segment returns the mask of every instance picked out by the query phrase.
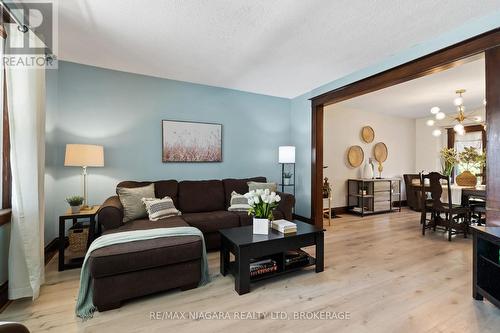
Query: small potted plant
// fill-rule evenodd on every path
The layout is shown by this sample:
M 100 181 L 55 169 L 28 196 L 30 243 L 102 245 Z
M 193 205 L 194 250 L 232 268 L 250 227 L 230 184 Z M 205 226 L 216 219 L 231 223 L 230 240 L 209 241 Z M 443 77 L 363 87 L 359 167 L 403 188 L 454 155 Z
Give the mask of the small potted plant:
M 291 172 L 286 172 L 283 174 L 284 180 L 283 178 L 284 184 L 285 185 L 290 185 L 291 183 L 291 179 L 293 175 Z
M 273 219 L 273 211 L 278 205 L 281 199 L 279 195 L 274 192 L 270 192 L 269 189 L 262 190 L 261 188 L 257 190 L 253 190 L 245 194 L 245 198 L 246 197 L 250 206 L 248 213 L 249 215 L 253 215 L 253 234 L 268 234 L 270 221 Z
M 458 156 L 457 152 L 455 148 L 443 148 L 440 153 L 441 157 L 442 174 L 449 177 L 452 173 L 453 169 L 458 163 Z
M 72 214 L 75 214 L 80 212 L 81 205 L 83 204 L 84 198 L 80 196 L 72 196 L 67 198 L 66 199 L 67 203 L 70 205 Z
M 476 186 L 477 182 L 477 177 L 472 173 L 479 170 L 478 174 L 483 166 L 484 166 L 486 161 L 485 154 L 481 154 L 476 148 L 470 146 L 468 147 L 464 147 L 464 151 L 460 152 L 459 156 L 460 166 L 465 170 L 456 177 L 456 181 L 457 185 L 462 186 Z

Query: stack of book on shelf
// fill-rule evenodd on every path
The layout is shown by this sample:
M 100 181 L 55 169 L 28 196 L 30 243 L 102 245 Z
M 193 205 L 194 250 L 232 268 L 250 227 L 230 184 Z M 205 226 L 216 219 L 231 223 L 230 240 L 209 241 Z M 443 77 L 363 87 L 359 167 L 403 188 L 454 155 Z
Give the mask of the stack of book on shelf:
M 271 259 L 264 259 L 262 260 L 255 261 L 250 263 L 250 276 L 253 277 L 268 273 L 275 272 L 277 271 L 277 262 Z
M 297 231 L 297 227 L 295 223 L 282 219 L 280 220 L 276 220 L 271 223 L 272 228 L 282 233 L 288 234 L 289 233 L 296 233 Z
M 306 252 L 299 249 L 297 250 L 293 250 L 285 252 L 285 265 L 288 266 L 301 266 L 309 263 L 309 256 Z

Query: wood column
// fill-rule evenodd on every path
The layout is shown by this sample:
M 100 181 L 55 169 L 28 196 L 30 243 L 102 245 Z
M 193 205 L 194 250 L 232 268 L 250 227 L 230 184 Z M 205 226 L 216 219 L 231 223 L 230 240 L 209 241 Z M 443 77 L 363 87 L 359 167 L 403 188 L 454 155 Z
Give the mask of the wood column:
M 323 176 L 323 118 L 324 108 L 323 104 L 316 105 L 313 101 L 312 106 L 312 151 L 311 190 L 311 218 L 315 226 L 323 228 L 323 198 L 322 194 Z
M 486 96 L 487 144 L 487 165 L 486 169 L 487 179 L 487 226 L 500 226 L 500 46 L 497 47 L 486 50 L 485 54 L 486 72 Z

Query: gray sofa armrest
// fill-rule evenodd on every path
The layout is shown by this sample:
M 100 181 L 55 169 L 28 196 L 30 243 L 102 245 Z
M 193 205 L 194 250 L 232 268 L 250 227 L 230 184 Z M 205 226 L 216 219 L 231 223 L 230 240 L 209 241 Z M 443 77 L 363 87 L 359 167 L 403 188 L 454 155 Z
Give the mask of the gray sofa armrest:
M 98 221 L 104 228 L 106 230 L 117 228 L 123 224 L 123 207 L 118 197 L 119 196 L 112 196 L 105 200 L 98 212 Z
M 280 211 L 283 215 L 285 219 L 290 221 L 293 220 L 293 208 L 295 204 L 295 198 L 292 194 L 280 192 L 277 192 L 281 199 L 277 208 L 276 209 Z

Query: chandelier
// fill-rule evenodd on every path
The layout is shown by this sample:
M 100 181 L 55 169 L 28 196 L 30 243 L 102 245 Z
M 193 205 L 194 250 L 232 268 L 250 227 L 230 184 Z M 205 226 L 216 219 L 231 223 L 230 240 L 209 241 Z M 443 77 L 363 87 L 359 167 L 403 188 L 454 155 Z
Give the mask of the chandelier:
M 435 119 L 427 119 L 426 125 L 432 127 L 439 124 L 436 122 L 441 121 L 448 120 L 448 125 L 450 121 L 453 125 L 454 124 L 453 128 L 455 132 L 459 135 L 463 135 L 465 133 L 464 122 L 465 120 L 473 121 L 478 123 L 482 121 L 481 117 L 476 115 L 470 114 L 466 114 L 465 110 L 463 94 L 467 91 L 464 89 L 459 89 L 454 92 L 458 95 L 453 101 L 454 104 L 457 108 L 457 114 L 453 115 L 447 115 L 441 111 L 439 107 L 435 106 L 431 108 L 430 113 L 433 114 Z M 442 131 L 438 128 L 433 130 L 432 135 L 437 137 L 441 135 Z

